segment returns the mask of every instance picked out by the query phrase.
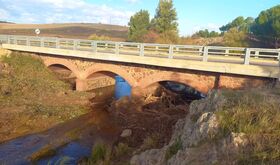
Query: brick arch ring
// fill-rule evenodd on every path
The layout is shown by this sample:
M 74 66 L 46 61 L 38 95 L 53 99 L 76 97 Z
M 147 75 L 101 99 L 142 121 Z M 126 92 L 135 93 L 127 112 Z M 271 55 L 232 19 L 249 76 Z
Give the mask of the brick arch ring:
M 75 66 L 77 65 L 75 65 L 69 61 L 65 59 L 58 59 L 60 60 L 54 59 L 56 60 L 44 60 L 44 64 L 48 67 L 50 67 L 52 65 L 60 65 L 64 66 L 73 72 L 75 76 L 79 79 L 81 78 L 81 75 L 77 67 Z
M 113 66 L 109 64 L 94 64 L 93 66 L 89 68 L 82 74 L 82 78 L 85 79 L 89 78 L 89 76 L 95 73 L 102 72 L 110 72 L 120 76 L 123 78 L 133 87 L 137 86 L 137 81 L 125 70 L 118 66 Z
M 210 85 L 205 82 L 201 82 L 201 80 L 196 78 L 195 76 L 187 75 L 181 75 L 177 73 L 173 73 L 159 72 L 161 73 L 156 73 L 144 79 L 139 82 L 139 87 L 142 89 L 144 89 L 156 83 L 163 81 L 171 81 L 181 83 L 189 86 L 193 88 L 202 93 L 206 94 L 215 86 Z

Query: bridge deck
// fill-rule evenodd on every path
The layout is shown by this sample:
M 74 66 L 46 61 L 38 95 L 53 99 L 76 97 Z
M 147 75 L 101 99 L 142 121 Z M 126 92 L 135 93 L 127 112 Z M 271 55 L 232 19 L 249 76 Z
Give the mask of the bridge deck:
M 225 73 L 263 77 L 276 78 L 280 78 L 280 69 L 279 65 L 280 53 L 279 49 L 242 48 L 230 47 L 197 46 L 189 45 L 176 45 L 154 44 L 137 43 L 117 42 L 102 41 L 80 40 L 56 38 L 26 37 L 28 36 L 8 36 L 0 35 L 0 40 L 3 48 L 13 50 L 48 54 L 60 56 L 102 60 L 117 62 L 132 63 L 157 66 L 163 67 L 187 69 L 212 72 Z

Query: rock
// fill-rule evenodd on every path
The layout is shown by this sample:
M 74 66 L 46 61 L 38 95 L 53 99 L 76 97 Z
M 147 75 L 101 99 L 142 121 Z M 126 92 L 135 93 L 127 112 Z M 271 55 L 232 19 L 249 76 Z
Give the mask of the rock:
M 132 135 L 132 130 L 130 129 L 127 129 L 123 130 L 123 131 L 120 136 L 123 138 L 124 138 L 128 137 Z
M 248 139 L 246 138 L 246 134 L 244 133 L 231 133 L 231 137 L 230 137 L 232 142 L 234 146 L 235 147 L 237 148 L 246 146 L 248 143 Z
M 229 137 L 222 137 L 215 142 L 212 141 L 219 135 L 220 128 L 217 117 L 214 111 L 218 111 L 221 107 L 227 103 L 227 101 L 224 97 L 221 92 L 214 91 L 209 93 L 208 98 L 192 102 L 190 106 L 189 113 L 184 119 L 180 119 L 176 124 L 173 133 L 172 137 L 168 145 L 165 146 L 161 149 L 155 149 L 146 151 L 137 155 L 133 156 L 130 162 L 133 165 L 174 165 L 197 164 L 217 164 L 217 162 L 224 160 L 225 156 L 224 154 L 229 152 L 227 151 L 233 147 L 227 144 L 232 144 L 232 142 L 228 142 L 224 146 L 223 143 Z M 182 144 L 182 149 L 178 149 L 171 157 L 169 160 L 166 160 L 165 156 L 169 148 L 178 141 L 179 138 Z M 234 135 L 233 142 L 236 146 L 244 143 L 243 139 L 243 135 Z M 234 162 L 234 155 L 231 155 Z

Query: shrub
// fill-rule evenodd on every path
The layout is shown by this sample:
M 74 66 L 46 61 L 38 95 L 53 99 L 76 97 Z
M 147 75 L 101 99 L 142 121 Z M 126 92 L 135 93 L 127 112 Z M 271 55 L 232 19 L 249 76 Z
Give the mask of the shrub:
M 247 47 L 249 46 L 248 41 L 248 37 L 246 32 L 242 31 L 240 31 L 236 28 L 233 28 L 231 29 L 227 32 L 224 34 L 224 40 L 225 46 L 238 47 Z
M 165 156 L 165 160 L 169 160 L 171 158 L 176 154 L 177 154 L 177 152 L 183 148 L 182 142 L 180 138 L 178 139 L 174 142 L 175 143 L 171 145 L 167 150 Z
M 93 34 L 88 37 L 90 40 L 105 41 L 111 41 L 114 40 L 110 37 L 102 35 L 100 36 L 96 34 Z

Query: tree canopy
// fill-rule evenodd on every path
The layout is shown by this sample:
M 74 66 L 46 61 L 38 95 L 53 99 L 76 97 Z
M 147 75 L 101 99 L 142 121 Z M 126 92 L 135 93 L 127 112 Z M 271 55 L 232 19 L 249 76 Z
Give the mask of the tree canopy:
M 167 31 L 171 31 L 178 32 L 177 13 L 174 7 L 173 6 L 173 1 L 171 0 L 160 0 L 160 1 L 156 10 L 156 14 L 153 20 L 152 21 L 152 25 L 154 29 L 155 30 L 159 33 L 163 33 Z
M 217 37 L 221 35 L 219 33 L 214 31 L 210 31 L 207 29 L 203 30 L 201 30 L 195 33 L 192 37 L 199 37 L 208 38 Z
M 130 41 L 142 42 L 143 40 L 143 36 L 147 34 L 150 24 L 150 16 L 148 11 L 146 10 L 141 10 L 138 12 L 130 18 L 129 26 L 129 33 L 128 37 Z
M 255 22 L 251 28 L 251 29 L 253 33 L 254 34 L 261 37 L 268 37 L 275 41 L 274 42 L 275 47 L 278 47 L 278 43 L 280 39 L 280 5 L 278 5 L 265 11 L 262 11 L 259 15 L 255 20 Z
M 236 18 L 231 22 L 221 27 L 220 26 L 220 31 L 225 32 L 226 32 L 233 28 L 236 28 L 240 31 L 244 31 L 249 32 L 250 28 L 250 27 L 254 22 L 254 18 L 250 17 L 247 17 L 245 20 L 243 16 L 240 16 Z

